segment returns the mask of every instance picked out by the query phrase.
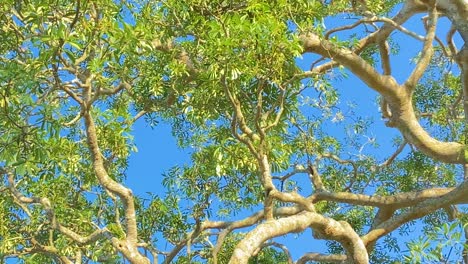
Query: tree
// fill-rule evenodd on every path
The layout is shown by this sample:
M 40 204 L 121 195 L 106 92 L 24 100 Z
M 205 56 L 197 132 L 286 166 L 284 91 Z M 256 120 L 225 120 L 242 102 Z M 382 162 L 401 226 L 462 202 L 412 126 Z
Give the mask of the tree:
M 252 263 L 369 262 L 468 260 L 467 246 L 462 243 L 461 234 L 467 236 L 468 168 L 468 45 L 464 43 L 468 38 L 468 4 L 463 0 L 309 1 L 217 1 L 194 0 L 180 1 L 42 0 L 20 1 L 6 0 L 1 3 L 0 78 L 0 171 L 2 178 L 0 189 L 0 258 L 4 260 L 12 257 L 27 263 L 120 263 L 125 260 L 135 263 L 164 262 Z M 168 195 L 154 194 L 149 197 L 136 197 L 125 184 L 129 156 L 136 150 L 132 138 L 132 125 L 142 117 L 157 130 L 159 121 L 169 123 L 180 146 L 192 152 L 189 165 L 176 164 L 162 179 Z M 328 240 L 329 252 L 303 252 L 302 257 L 293 260 L 286 245 L 280 244 L 275 238 L 312 229 L 310 240 Z M 342 86 L 350 76 L 355 76 L 378 95 L 379 108 L 370 99 L 364 114 L 348 103 Z M 407 49 L 413 50 L 414 64 L 408 76 L 397 76 L 392 61 Z M 399 234 L 409 233 L 414 222 L 423 234 L 420 240 L 408 241 L 408 254 L 395 239 Z M 436 30 L 440 17 L 446 17 L 450 23 L 443 41 Z M 404 23 L 424 14 L 421 31 L 413 30 Z M 172 246 L 169 252 L 159 250 L 156 243 L 163 240 Z M 407 47 L 401 36 L 420 42 L 419 47 Z M 372 121 L 380 113 L 385 120 Z M 384 121 L 388 129 L 376 129 Z

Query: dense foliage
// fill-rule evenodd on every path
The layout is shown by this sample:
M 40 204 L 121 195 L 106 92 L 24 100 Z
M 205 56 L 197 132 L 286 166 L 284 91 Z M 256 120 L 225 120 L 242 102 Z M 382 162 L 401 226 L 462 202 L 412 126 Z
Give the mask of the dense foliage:
M 422 263 L 468 261 L 467 231 L 468 173 L 468 43 L 468 2 L 461 0 L 397 0 L 375 1 L 253 0 L 245 1 L 207 0 L 123 1 L 101 0 L 37 0 L 23 1 L 3 0 L 0 4 L 0 261 L 11 259 L 25 263 L 159 263 L 342 263 Z M 135 151 L 133 124 L 144 121 L 157 131 L 160 123 L 169 124 L 180 147 L 191 154 L 188 165 L 173 161 L 174 167 L 157 178 L 167 189 L 139 197 L 125 185 L 129 159 Z M 327 240 L 327 249 L 315 249 L 315 240 Z M 158 247 L 165 243 L 168 252 Z M 411 56 L 411 64 L 403 59 Z

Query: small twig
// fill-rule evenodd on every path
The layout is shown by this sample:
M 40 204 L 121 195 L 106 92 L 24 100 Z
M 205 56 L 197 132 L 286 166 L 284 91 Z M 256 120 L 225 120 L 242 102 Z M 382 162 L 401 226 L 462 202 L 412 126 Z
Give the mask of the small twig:
M 389 18 L 383 17 L 373 17 L 371 18 L 365 18 L 358 21 L 351 25 L 348 25 L 336 28 L 331 30 L 327 32 L 324 36 L 325 39 L 328 39 L 331 34 L 340 31 L 351 29 L 356 27 L 361 24 L 366 23 L 384 22 L 392 26 L 396 29 L 420 41 L 424 41 L 424 37 L 414 32 L 413 32 L 398 24 L 396 22 Z
M 261 250 L 264 248 L 274 246 L 272 247 L 276 247 L 282 250 L 287 257 L 288 264 L 293 264 L 293 262 L 292 257 L 290 252 L 286 246 L 282 244 L 277 242 L 272 241 L 270 242 L 264 243 L 261 248 L 258 249 Z
M 63 125 L 68 127 L 73 125 L 74 124 L 79 121 L 82 116 L 82 112 L 80 111 L 72 120 L 63 124 Z
M 407 144 L 406 140 L 405 140 L 389 158 L 384 162 L 378 165 L 379 168 L 385 167 L 391 164 L 395 159 L 403 150 L 404 148 Z
M 140 118 L 146 114 L 147 114 L 147 111 L 143 110 L 142 110 L 138 112 L 133 118 L 131 122 L 132 124 L 134 123 Z

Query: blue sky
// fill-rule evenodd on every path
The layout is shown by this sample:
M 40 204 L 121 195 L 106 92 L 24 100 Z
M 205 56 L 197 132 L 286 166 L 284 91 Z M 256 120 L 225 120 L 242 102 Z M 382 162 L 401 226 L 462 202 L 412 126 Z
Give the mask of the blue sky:
M 162 174 L 173 166 L 187 164 L 190 160 L 189 154 L 190 150 L 178 148 L 175 140 L 172 136 L 170 126 L 162 122 L 153 129 L 141 119 L 134 126 L 134 134 L 138 152 L 132 155 L 129 164 L 127 184 L 138 195 L 146 196 L 146 192 L 152 192 L 163 196 L 165 191 L 162 185 Z M 399 134 L 395 129 L 387 128 L 381 119 L 376 100 L 377 94 L 360 81 L 351 75 L 348 79 L 334 83 L 341 93 L 341 103 L 352 102 L 357 105 L 355 111 L 360 114 L 374 117 L 372 132 L 381 145 L 377 151 L 390 155 L 394 150 L 390 139 Z M 398 56 L 392 56 L 392 68 L 393 76 L 401 83 L 410 73 L 413 67 L 411 61 L 423 44 L 397 31 L 393 36 L 394 40 L 399 43 L 400 49 Z M 298 240 L 294 239 L 295 235 L 279 239 L 280 242 L 285 242 L 295 259 L 299 258 L 304 252 L 318 252 L 327 253 L 323 241 L 313 240 L 308 229 Z M 406 23 L 404 26 L 419 33 L 424 35 L 424 30 L 419 16 Z M 354 23 L 343 15 L 326 21 L 327 28 L 331 28 L 343 24 Z M 444 36 L 449 24 L 446 18 L 441 18 L 439 22 L 438 33 Z M 310 57 L 305 55 L 303 59 L 298 59 L 298 64 L 307 70 L 311 62 Z M 419 234 L 417 226 L 413 228 L 415 233 L 414 239 Z M 330 133 L 342 133 L 334 130 L 332 125 Z M 162 250 L 171 250 L 170 246 L 166 248 L 158 248 Z M 235 219 L 239 219 L 244 215 L 240 214 Z M 390 140 L 378 140 L 386 137 Z M 456 42 L 461 43 L 459 36 Z M 162 243 L 159 247 L 164 246 Z
M 152 129 L 142 118 L 136 122 L 133 128 L 135 141 L 138 151 L 131 156 L 127 173 L 128 177 L 126 183 L 138 196 L 147 197 L 147 192 L 155 193 L 164 196 L 165 190 L 162 184 L 162 174 L 174 166 L 190 163 L 190 149 L 180 149 L 171 133 L 170 125 L 162 122 Z M 376 100 L 377 94 L 360 81 L 351 75 L 348 79 L 334 83 L 341 93 L 343 105 L 348 101 L 357 104 L 356 113 L 374 117 L 373 132 L 375 137 L 379 139 L 387 137 L 392 138 L 398 134 L 396 130 L 386 127 L 380 117 Z M 411 59 L 416 55 L 414 51 L 419 51 L 423 44 L 401 33 L 394 33 L 394 40 L 400 44 L 400 53 L 392 58 L 392 68 L 394 77 L 400 82 L 408 76 L 412 68 Z M 285 242 L 296 261 L 304 252 L 326 252 L 324 241 L 315 240 L 311 237 L 310 230 L 307 230 L 295 240 L 296 235 L 291 235 L 286 238 L 280 238 L 278 242 Z M 326 21 L 327 28 L 331 28 L 343 24 L 354 23 L 343 15 Z M 423 29 L 419 16 L 406 23 L 404 26 L 411 30 L 422 33 Z M 377 151 L 384 153 L 390 153 L 394 150 L 390 140 L 378 142 L 382 145 Z M 438 32 L 444 37 L 449 25 L 447 19 L 441 18 L 439 22 Z M 302 59 L 298 59 L 298 64 L 305 69 L 309 69 L 311 61 L 309 55 Z M 171 250 L 171 246 L 166 247 L 162 242 L 158 247 L 162 250 Z M 342 133 L 330 125 L 330 133 Z M 239 219 L 248 213 L 245 212 L 235 217 Z M 457 36 L 456 43 L 461 43 L 461 39 Z M 8 263 L 15 263 L 14 259 Z M 415 232 L 416 236 L 421 233 Z M 413 227 L 416 232 L 417 227 Z

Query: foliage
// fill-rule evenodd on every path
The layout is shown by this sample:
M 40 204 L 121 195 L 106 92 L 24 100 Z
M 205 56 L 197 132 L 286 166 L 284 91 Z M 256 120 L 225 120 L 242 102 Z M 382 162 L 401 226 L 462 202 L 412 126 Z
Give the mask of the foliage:
M 409 255 L 404 258 L 406 262 L 417 263 L 438 263 L 450 259 L 452 254 L 461 254 L 464 246 L 461 238 L 461 234 L 459 230 L 460 226 L 460 223 L 455 222 L 453 223 L 445 223 L 427 232 L 427 236 L 412 240 L 408 245 L 409 251 Z
M 461 236 L 466 235 L 468 155 L 467 139 L 468 101 L 468 45 L 456 50 L 455 30 L 467 40 L 468 21 L 457 4 L 468 9 L 465 1 L 336 1 L 282 0 L 216 1 L 194 0 L 181 1 L 43 0 L 19 1 L 7 0 L 0 3 L 0 147 L 0 261 L 11 258 L 24 263 L 122 263 L 174 262 L 179 263 L 294 263 L 350 261 L 354 263 L 458 261 L 468 252 Z M 190 154 L 190 163 L 177 162 L 159 178 L 165 190 L 138 197 L 125 184 L 130 157 L 136 150 L 134 124 L 142 118 L 156 131 L 160 123 L 168 123 L 180 147 Z M 292 260 L 287 246 L 276 242 L 280 236 L 292 242 L 295 233 L 301 233 L 310 228 L 314 239 L 327 239 L 328 249 L 308 254 L 313 242 L 304 243 L 300 258 Z M 401 60 L 407 38 L 421 43 L 410 50 L 414 57 L 409 76 L 392 74 L 391 59 Z M 434 31 L 438 14 L 447 16 L 453 26 L 443 43 Z M 422 31 L 404 23 L 423 11 L 428 15 L 422 22 Z M 365 90 L 356 88 L 355 76 L 378 94 L 378 101 Z M 421 236 L 417 239 L 398 241 L 417 229 Z M 161 243 L 168 245 L 168 252 L 160 250 Z M 381 127 L 381 114 L 389 128 Z

